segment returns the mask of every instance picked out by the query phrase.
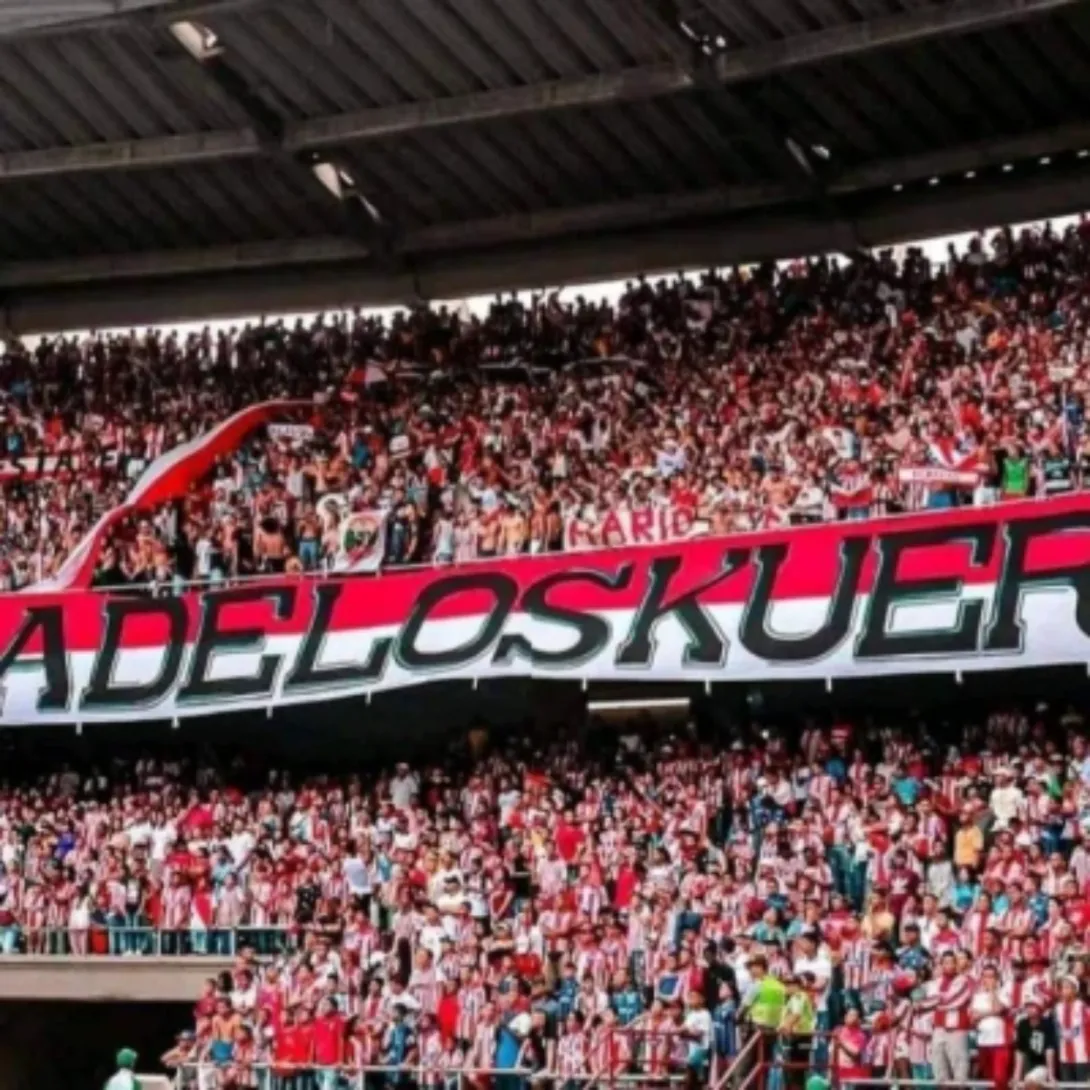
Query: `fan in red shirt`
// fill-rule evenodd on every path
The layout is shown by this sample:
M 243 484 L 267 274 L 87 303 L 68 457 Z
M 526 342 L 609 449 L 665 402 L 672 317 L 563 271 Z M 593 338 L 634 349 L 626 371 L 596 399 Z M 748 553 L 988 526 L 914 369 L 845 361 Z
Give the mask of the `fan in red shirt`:
M 329 997 L 321 1001 L 316 1018 L 313 1023 L 313 1062 L 320 1067 L 335 1067 L 343 1063 L 345 1055 L 345 1019 L 337 1011 L 335 1002 Z
M 573 862 L 585 840 L 585 834 L 581 828 L 574 824 L 574 816 L 572 810 L 566 810 L 562 820 L 557 824 L 554 835 L 559 855 L 567 864 Z
M 280 1026 L 275 1033 L 273 1043 L 273 1063 L 277 1074 L 290 1075 L 301 1066 L 309 1065 L 313 1059 L 314 1034 L 312 1025 L 304 1024 L 297 1015 L 295 1006 L 286 1009 Z
M 541 975 L 543 968 L 540 956 L 530 948 L 529 939 L 520 936 L 517 940 L 513 962 L 514 967 L 519 976 L 525 980 L 535 980 Z
M 457 1036 L 461 1012 L 461 1006 L 458 993 L 459 982 L 451 977 L 442 981 L 442 989 L 436 1011 L 436 1018 L 437 1026 L 444 1039 L 452 1039 Z

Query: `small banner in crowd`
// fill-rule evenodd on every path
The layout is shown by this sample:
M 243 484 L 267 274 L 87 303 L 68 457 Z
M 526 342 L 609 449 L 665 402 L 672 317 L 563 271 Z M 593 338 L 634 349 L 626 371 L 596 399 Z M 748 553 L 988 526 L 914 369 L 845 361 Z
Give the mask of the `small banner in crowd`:
M 577 550 L 595 547 L 618 547 L 630 545 L 655 544 L 685 539 L 696 535 L 699 529 L 696 513 L 689 507 L 669 505 L 636 509 L 611 509 L 587 518 L 573 515 L 566 520 L 564 544 L 566 550 Z
M 0 458 L 0 483 L 9 483 L 20 479 L 27 480 L 88 474 L 115 467 L 119 464 L 120 456 L 117 451 L 112 450 L 89 454 L 80 453 L 28 455 L 12 458 Z
M 952 438 L 942 438 L 928 443 L 928 454 L 933 464 L 928 467 L 916 467 L 928 470 L 931 475 L 927 479 L 917 476 L 900 476 L 904 483 L 918 484 L 926 483 L 936 487 L 975 488 L 987 469 L 982 463 L 980 454 L 977 450 L 967 451 L 959 450 Z
M 975 488 L 981 479 L 979 472 L 968 470 L 961 470 L 940 466 L 915 466 L 913 467 L 902 467 L 898 472 L 898 477 L 902 484 L 939 488 Z
M 290 423 L 273 423 L 268 425 L 267 430 L 269 437 L 273 440 L 279 442 L 285 442 L 293 446 L 301 446 L 312 439 L 314 435 L 314 429 L 310 424 Z
M 332 566 L 334 570 L 344 572 L 374 572 L 380 570 L 385 552 L 387 519 L 387 512 L 377 509 L 353 510 L 347 497 L 342 494 L 331 494 L 322 498 L 316 506 L 327 532 L 335 532 L 339 547 Z

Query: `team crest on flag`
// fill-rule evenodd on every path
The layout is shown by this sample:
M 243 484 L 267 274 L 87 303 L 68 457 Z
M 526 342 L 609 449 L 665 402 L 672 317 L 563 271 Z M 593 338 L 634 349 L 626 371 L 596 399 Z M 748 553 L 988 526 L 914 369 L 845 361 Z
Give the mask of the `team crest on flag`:
M 352 512 L 345 517 L 341 527 L 341 548 L 338 566 L 350 570 L 374 570 L 380 567 L 385 545 L 385 515 L 378 511 Z

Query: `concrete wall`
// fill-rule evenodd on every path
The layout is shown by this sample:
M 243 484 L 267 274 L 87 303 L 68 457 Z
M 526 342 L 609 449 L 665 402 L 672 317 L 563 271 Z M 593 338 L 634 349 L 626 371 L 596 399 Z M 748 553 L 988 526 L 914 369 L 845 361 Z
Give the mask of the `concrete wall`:
M 41 1000 L 91 1002 L 156 1002 L 193 1004 L 200 993 L 205 980 L 231 967 L 231 958 L 50 957 L 0 957 L 0 1000 Z

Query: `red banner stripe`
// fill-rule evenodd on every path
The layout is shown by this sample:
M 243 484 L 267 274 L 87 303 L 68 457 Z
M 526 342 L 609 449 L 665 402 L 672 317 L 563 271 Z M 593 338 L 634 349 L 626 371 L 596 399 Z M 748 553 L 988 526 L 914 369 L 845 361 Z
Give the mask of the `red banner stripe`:
M 460 578 L 470 582 L 498 572 L 514 580 L 521 592 L 547 575 L 580 570 L 615 575 L 630 567 L 628 585 L 613 592 L 586 582 L 556 588 L 549 603 L 593 612 L 635 608 L 647 593 L 650 566 L 657 560 L 674 557 L 680 568 L 670 587 L 672 597 L 715 579 L 730 549 L 749 550 L 749 562 L 701 595 L 704 605 L 748 602 L 758 573 L 753 560 L 757 549 L 780 546 L 786 554 L 774 587 L 774 602 L 832 597 L 840 570 L 841 545 L 850 539 L 867 538 L 871 543 L 858 588 L 863 595 L 873 587 L 878 559 L 875 545 L 888 535 L 956 527 L 1002 527 L 1024 519 L 1090 512 L 1090 494 L 1079 494 L 1047 501 L 1029 501 L 982 509 L 967 509 L 869 521 L 852 521 L 651 546 L 550 555 L 365 576 L 332 576 L 326 581 L 344 584 L 330 627 L 331 632 L 392 627 L 404 622 L 425 590 L 442 579 Z M 31 607 L 62 603 L 66 651 L 97 651 L 103 637 L 103 593 L 73 591 L 13 594 L 0 599 L 0 648 L 9 646 Z M 897 573 L 900 580 L 960 577 L 966 586 L 994 584 L 999 578 L 1006 549 L 1000 533 L 988 564 L 971 565 L 969 544 L 945 544 L 906 551 Z M 269 637 L 304 633 L 313 617 L 315 579 L 277 577 L 256 584 L 271 590 L 288 584 L 297 588 L 291 615 L 280 621 L 268 600 L 227 605 L 222 614 L 221 628 L 258 627 Z M 1055 533 L 1031 543 L 1026 568 L 1036 572 L 1090 564 L 1090 530 Z M 492 594 L 480 589 L 468 589 L 444 598 L 429 619 L 482 615 L 493 606 Z M 131 619 L 124 630 L 124 648 L 161 646 L 166 632 L 162 617 Z M 182 595 L 188 613 L 188 641 L 195 639 L 202 612 L 202 593 L 195 591 Z M 40 653 L 41 643 L 32 639 L 20 657 Z

